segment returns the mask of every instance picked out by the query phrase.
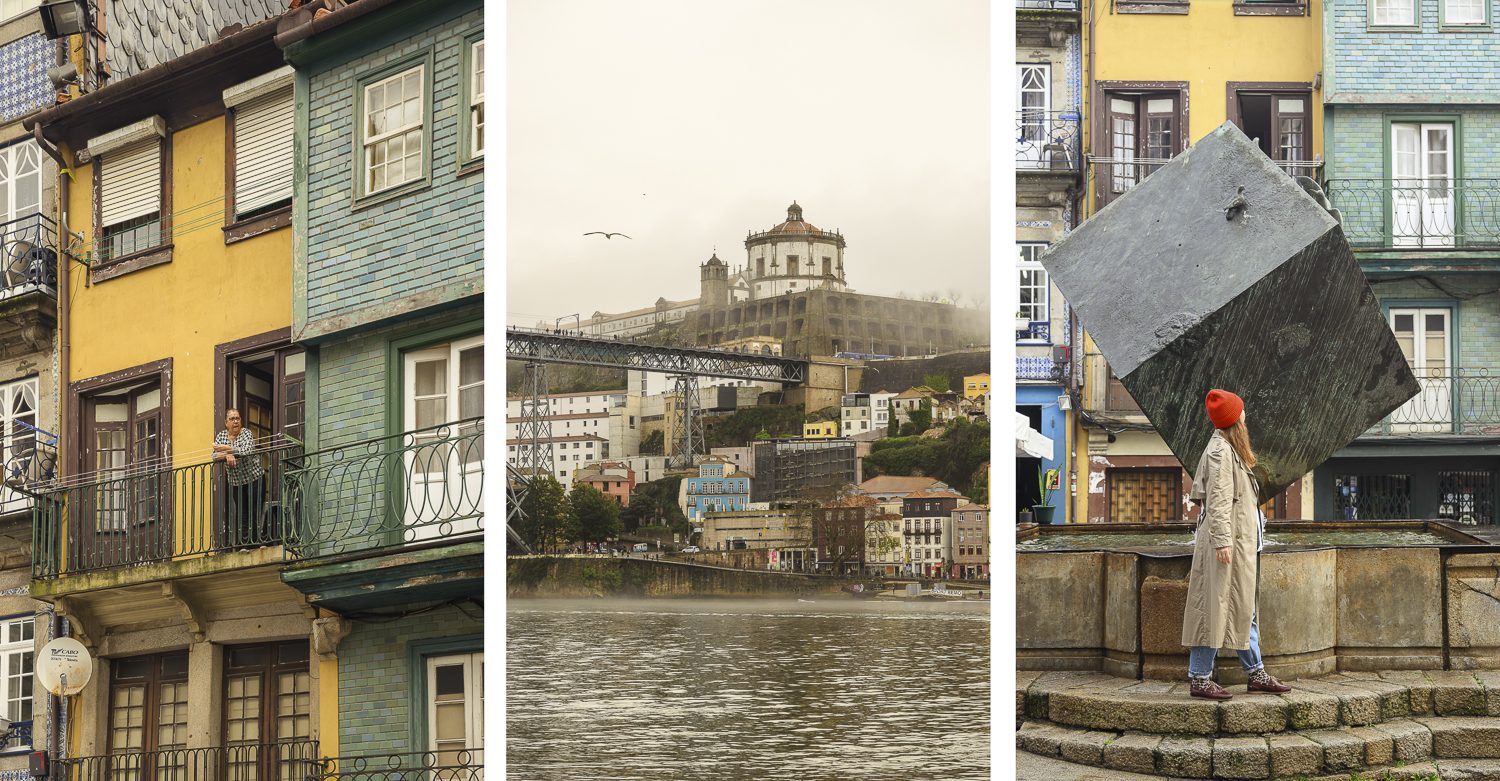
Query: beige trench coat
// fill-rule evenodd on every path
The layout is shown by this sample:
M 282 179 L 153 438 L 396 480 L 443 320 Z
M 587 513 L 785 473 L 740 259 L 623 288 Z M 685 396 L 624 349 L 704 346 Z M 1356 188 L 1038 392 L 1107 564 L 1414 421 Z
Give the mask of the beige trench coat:
M 1189 499 L 1203 506 L 1197 530 L 1183 622 L 1182 645 L 1242 650 L 1248 649 L 1251 623 L 1254 618 L 1258 561 L 1259 516 L 1255 478 L 1226 439 L 1215 432 L 1199 461 Z M 1230 565 L 1220 564 L 1214 552 L 1219 547 L 1231 547 Z

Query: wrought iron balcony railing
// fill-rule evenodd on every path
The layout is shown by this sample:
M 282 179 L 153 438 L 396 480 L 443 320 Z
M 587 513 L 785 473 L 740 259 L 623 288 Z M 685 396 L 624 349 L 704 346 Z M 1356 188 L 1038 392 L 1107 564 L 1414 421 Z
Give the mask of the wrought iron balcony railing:
M 170 560 L 176 557 L 281 544 L 290 509 L 281 491 L 286 460 L 301 453 L 295 444 L 263 448 L 251 457 L 259 463 L 262 476 L 251 479 L 254 469 L 242 457 L 238 474 L 228 473 L 222 460 L 168 469 L 160 460 L 105 469 L 77 478 L 65 478 L 39 491 L 33 526 L 33 579 L 48 579 L 70 574 Z
M 1076 11 L 1080 10 L 1079 0 L 1016 0 L 1018 9 L 1051 10 L 1059 10 Z
M 11 722 L 9 730 L 3 735 L 3 742 L 0 742 L 0 752 L 7 752 L 19 749 L 28 749 L 32 747 L 32 738 L 33 720 Z
M 377 755 L 324 758 L 317 763 L 307 781 L 484 781 L 484 749 L 450 749 L 431 752 L 413 752 Z
M 286 558 L 298 560 L 315 559 L 483 533 L 484 418 L 475 418 L 308 453 L 286 475 L 285 493 L 289 497 L 290 525 L 287 531 Z
M 43 290 L 55 296 L 57 272 L 57 227 L 54 221 L 40 213 L 14 219 L 0 224 L 0 274 L 0 298 L 35 290 Z
M 1332 179 L 1325 187 L 1332 205 L 1342 213 L 1343 230 L 1351 245 L 1360 248 L 1409 248 L 1436 249 L 1462 247 L 1500 247 L 1500 179 L 1465 179 L 1436 180 Z
M 1024 342 L 1042 344 L 1050 344 L 1050 321 L 1029 321 L 1027 329 L 1017 329 L 1016 334 L 1016 339 L 1018 343 Z
M 5 452 L 3 485 L 0 489 L 0 516 L 33 508 L 35 495 L 51 484 L 56 475 L 57 436 L 20 421 L 12 421 L 13 430 L 4 443 Z
M 1486 368 L 1457 368 L 1416 370 L 1417 378 L 1422 389 L 1420 393 L 1367 432 L 1365 436 L 1412 434 L 1438 434 L 1491 435 L 1500 434 L 1500 373 Z
M 1087 170 L 1085 215 L 1091 215 L 1125 193 L 1171 160 L 1136 158 L 1125 160 L 1090 155 L 1086 157 Z M 1320 160 L 1306 161 L 1274 161 L 1277 166 L 1290 176 L 1307 176 L 1321 182 L 1321 173 L 1324 163 Z
M 1016 118 L 1017 146 L 1016 151 L 1017 172 L 1022 173 L 1032 171 L 1073 172 L 1080 168 L 1081 115 L 1076 110 L 1058 111 L 1045 111 L 1040 109 L 1022 108 L 1017 111 Z
M 318 778 L 324 761 L 318 758 L 318 742 L 305 740 L 262 744 L 249 744 L 189 749 L 185 748 L 60 759 L 55 761 L 54 778 L 58 781 L 305 781 Z

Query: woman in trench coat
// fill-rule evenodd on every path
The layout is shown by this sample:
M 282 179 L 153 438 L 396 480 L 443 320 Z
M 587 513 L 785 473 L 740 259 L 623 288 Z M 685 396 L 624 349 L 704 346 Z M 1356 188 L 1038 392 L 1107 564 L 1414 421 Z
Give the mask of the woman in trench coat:
M 1219 648 L 1235 649 L 1249 678 L 1248 692 L 1288 692 L 1290 688 L 1265 672 L 1261 659 L 1256 614 L 1256 595 L 1260 549 L 1263 545 L 1264 520 L 1258 508 L 1258 484 L 1251 470 L 1257 461 L 1250 446 L 1242 400 L 1234 394 L 1216 388 L 1208 393 L 1205 404 L 1216 431 L 1200 458 L 1189 499 L 1203 506 L 1196 532 L 1181 643 L 1189 648 L 1190 697 L 1226 701 L 1233 696 L 1211 680 L 1214 659 Z

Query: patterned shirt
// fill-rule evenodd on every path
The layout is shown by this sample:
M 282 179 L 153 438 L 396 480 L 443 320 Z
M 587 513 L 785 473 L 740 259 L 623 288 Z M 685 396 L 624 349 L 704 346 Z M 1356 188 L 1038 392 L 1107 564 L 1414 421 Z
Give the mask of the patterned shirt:
M 214 442 L 217 445 L 232 445 L 237 464 L 230 467 L 225 459 L 225 473 L 231 485 L 242 485 L 260 479 L 265 471 L 259 456 L 254 454 L 254 439 L 248 429 L 242 429 L 241 434 L 231 442 L 226 431 L 221 431 L 216 434 Z

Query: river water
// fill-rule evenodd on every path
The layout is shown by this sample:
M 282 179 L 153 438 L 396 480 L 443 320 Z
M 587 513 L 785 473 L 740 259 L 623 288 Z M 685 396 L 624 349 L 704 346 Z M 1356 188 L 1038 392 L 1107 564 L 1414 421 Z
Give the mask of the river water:
M 836 598 L 803 603 L 793 599 L 739 600 L 510 600 L 507 607 L 506 778 L 516 781 L 611 779 L 690 779 L 706 781 L 765 779 L 906 779 L 989 779 L 990 739 L 989 604 L 868 603 Z

